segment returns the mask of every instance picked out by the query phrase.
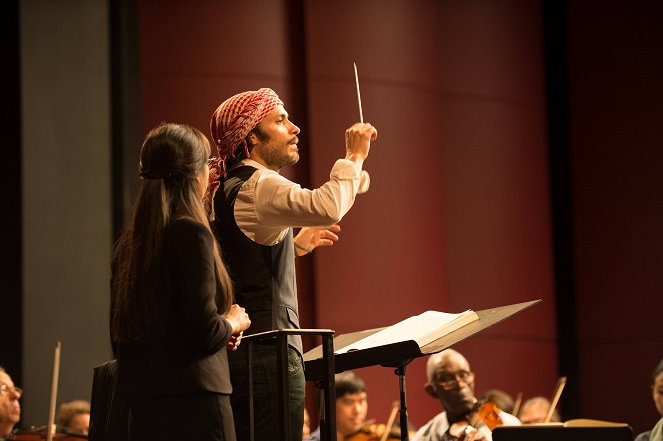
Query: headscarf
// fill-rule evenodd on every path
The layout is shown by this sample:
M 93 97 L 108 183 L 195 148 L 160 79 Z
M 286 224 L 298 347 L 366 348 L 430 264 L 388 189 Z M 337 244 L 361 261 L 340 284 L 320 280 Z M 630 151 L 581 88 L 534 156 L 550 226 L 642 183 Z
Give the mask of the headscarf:
M 211 117 L 210 128 L 212 138 L 216 144 L 220 161 L 221 173 L 225 176 L 227 159 L 236 157 L 238 147 L 243 146 L 247 157 L 250 152 L 245 139 L 251 130 L 275 108 L 283 103 L 276 93 L 270 88 L 262 88 L 256 91 L 247 91 L 233 96 L 224 101 L 215 111 Z
M 239 147 L 243 146 L 247 158 L 250 152 L 246 140 L 249 133 L 275 108 L 283 103 L 275 92 L 268 88 L 262 88 L 256 91 L 248 91 L 237 94 L 225 100 L 212 114 L 210 125 L 211 136 L 217 148 L 218 157 L 209 158 L 208 164 L 210 171 L 208 188 L 204 198 L 204 204 L 211 221 L 215 219 L 214 206 L 214 196 L 220 185 L 220 180 L 226 177 L 227 168 L 226 166 L 228 158 L 235 159 L 238 153 Z

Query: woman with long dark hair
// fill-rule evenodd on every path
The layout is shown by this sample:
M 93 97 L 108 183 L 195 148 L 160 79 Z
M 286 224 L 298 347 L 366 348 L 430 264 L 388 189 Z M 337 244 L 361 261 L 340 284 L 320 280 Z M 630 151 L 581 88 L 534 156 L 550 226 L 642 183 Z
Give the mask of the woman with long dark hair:
M 114 248 L 111 288 L 111 338 L 118 361 L 118 374 L 121 390 L 128 397 L 131 414 L 129 432 L 131 440 L 166 439 L 235 440 L 232 412 L 229 404 L 230 384 L 226 348 L 236 349 L 243 331 L 249 327 L 250 321 L 243 308 L 233 303 L 232 285 L 210 227 L 202 201 L 208 185 L 210 146 L 206 137 L 196 128 L 179 124 L 161 124 L 148 133 L 141 150 L 139 171 L 142 182 L 131 218 Z

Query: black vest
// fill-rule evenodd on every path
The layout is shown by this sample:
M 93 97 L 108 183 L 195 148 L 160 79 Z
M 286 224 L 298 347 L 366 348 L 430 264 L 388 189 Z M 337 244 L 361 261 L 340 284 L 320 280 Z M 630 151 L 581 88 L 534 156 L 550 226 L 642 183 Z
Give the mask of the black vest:
M 257 171 L 256 167 L 242 166 L 230 171 L 227 178 L 216 193 L 214 202 L 216 218 L 214 225 L 224 259 L 234 284 L 235 292 L 235 302 L 245 308 L 251 320 L 251 327 L 244 333 L 248 335 L 278 329 L 299 328 L 293 237 L 291 228 L 284 240 L 273 246 L 261 245 L 248 238 L 237 225 L 234 215 L 234 206 L 237 195 L 242 185 Z M 302 345 L 300 336 L 288 336 L 288 343 L 302 354 Z

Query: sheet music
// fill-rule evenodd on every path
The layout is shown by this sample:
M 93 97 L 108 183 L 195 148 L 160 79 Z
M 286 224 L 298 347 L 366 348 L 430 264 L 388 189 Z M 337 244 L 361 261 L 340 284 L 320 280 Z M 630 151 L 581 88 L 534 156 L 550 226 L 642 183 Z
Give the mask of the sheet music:
M 460 327 L 479 318 L 473 310 L 468 310 L 462 313 L 454 314 L 436 311 L 427 311 L 419 315 L 410 317 L 396 324 L 345 347 L 334 352 L 340 354 L 356 350 L 361 350 L 384 345 L 413 340 L 422 346 L 437 338 Z

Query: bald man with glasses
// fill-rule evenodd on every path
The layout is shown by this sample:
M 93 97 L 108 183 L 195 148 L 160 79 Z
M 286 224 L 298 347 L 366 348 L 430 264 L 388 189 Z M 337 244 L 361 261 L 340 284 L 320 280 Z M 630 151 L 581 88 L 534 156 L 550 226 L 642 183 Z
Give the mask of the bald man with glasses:
M 22 395 L 22 390 L 14 385 L 13 381 L 4 368 L 0 367 L 0 440 L 5 440 L 11 433 L 14 427 L 20 419 L 20 407 L 19 400 Z
M 465 420 L 469 420 L 476 409 L 478 401 L 474 394 L 474 374 L 470 368 L 469 362 L 458 352 L 452 349 L 448 349 L 429 357 L 427 364 L 427 383 L 425 387 L 427 393 L 438 401 L 445 410 L 437 415 L 418 430 L 412 441 L 456 441 L 465 432 L 457 433 L 456 429 L 465 428 L 459 423 Z M 499 417 L 504 425 L 520 425 L 519 420 L 514 416 L 503 411 L 499 411 Z M 479 432 L 474 439 L 492 440 L 491 432 L 485 426 L 476 428 Z

